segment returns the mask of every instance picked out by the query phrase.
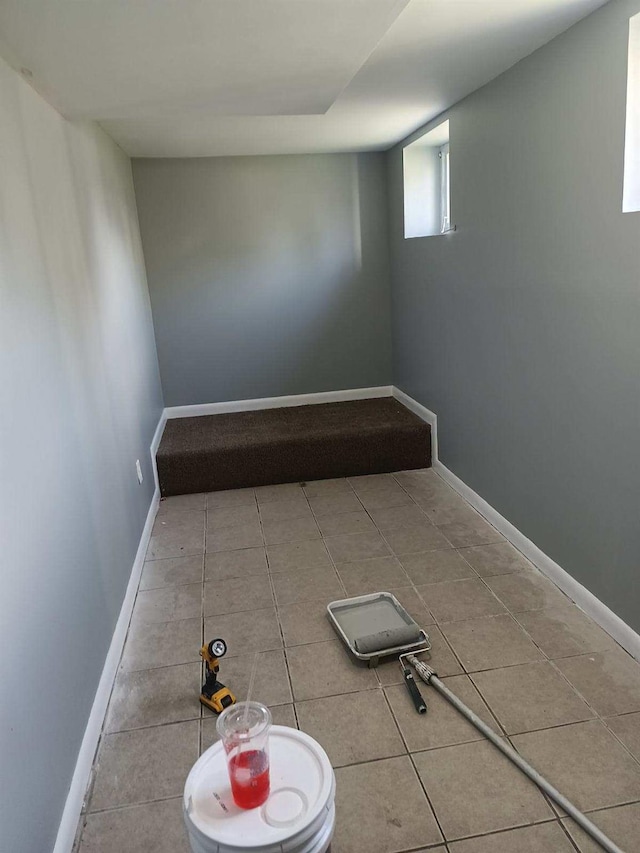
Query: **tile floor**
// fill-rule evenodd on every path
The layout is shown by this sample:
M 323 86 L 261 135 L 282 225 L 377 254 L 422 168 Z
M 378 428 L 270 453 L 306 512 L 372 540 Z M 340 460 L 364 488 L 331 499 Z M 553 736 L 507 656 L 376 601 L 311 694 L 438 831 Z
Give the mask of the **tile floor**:
M 197 702 L 202 675 L 198 652 L 203 638 L 224 636 L 230 649 L 221 666 L 221 679 L 244 699 L 255 652 L 261 652 L 254 697 L 270 705 L 276 723 L 299 727 L 322 742 L 336 770 L 338 818 L 332 853 L 387 853 L 428 850 L 453 853 L 591 853 L 598 849 L 431 688 L 421 686 L 430 708 L 426 717 L 415 714 L 394 661 L 370 670 L 352 662 L 323 615 L 329 600 L 383 589 L 393 591 L 430 635 L 433 642 L 432 665 L 458 695 L 497 730 L 628 852 L 640 850 L 640 666 L 521 556 L 431 470 L 177 497 L 162 502 L 151 538 L 130 629 L 100 743 L 92 787 L 78 833 L 79 853 L 188 853 L 179 801 L 188 769 L 215 738 L 215 718 Z

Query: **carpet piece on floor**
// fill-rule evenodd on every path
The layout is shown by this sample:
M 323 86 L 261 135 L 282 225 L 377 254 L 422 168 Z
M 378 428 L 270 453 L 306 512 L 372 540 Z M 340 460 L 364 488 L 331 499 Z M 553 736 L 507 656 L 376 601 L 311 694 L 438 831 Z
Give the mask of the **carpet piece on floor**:
M 272 409 L 168 420 L 157 454 L 157 463 L 161 492 L 164 496 L 387 472 L 427 467 L 431 464 L 430 427 L 391 396 L 373 399 Z

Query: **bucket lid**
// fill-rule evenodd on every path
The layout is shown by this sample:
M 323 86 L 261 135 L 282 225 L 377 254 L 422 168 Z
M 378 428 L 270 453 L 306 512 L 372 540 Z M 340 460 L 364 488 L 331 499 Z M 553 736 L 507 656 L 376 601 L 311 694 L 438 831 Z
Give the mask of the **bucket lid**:
M 184 792 L 184 809 L 186 818 L 198 831 L 225 850 L 270 849 L 304 832 L 332 803 L 335 792 L 335 780 L 332 767 L 326 754 L 320 745 L 305 733 L 283 726 L 272 726 L 269 734 L 270 796 L 262 806 L 249 810 L 240 809 L 233 801 L 223 746 L 220 740 L 208 749 L 193 766 L 186 781 Z

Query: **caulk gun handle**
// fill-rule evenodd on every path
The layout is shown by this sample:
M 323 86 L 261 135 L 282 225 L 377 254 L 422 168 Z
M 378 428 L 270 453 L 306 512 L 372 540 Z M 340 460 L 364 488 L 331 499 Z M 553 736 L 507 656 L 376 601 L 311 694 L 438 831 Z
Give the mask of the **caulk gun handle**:
M 427 706 L 414 679 L 413 675 L 410 669 L 403 666 L 403 676 L 408 690 L 418 714 L 423 714 L 427 712 Z

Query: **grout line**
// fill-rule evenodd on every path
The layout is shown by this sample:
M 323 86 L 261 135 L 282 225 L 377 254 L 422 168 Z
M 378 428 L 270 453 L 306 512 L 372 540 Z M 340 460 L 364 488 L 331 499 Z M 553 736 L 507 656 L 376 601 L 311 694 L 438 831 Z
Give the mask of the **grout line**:
M 424 794 L 444 843 L 447 840 L 445 833 L 435 808 L 427 791 L 427 789 L 418 771 L 411 753 L 409 753 L 409 760 L 416 778 Z
M 267 572 L 275 614 L 282 643 L 282 649 L 288 685 L 294 712 L 295 721 L 298 728 L 298 720 L 295 707 L 293 686 L 286 649 L 285 638 L 278 608 L 278 603 L 272 575 L 270 568 L 269 558 L 264 531 L 262 515 L 259 502 L 256 497 L 257 504 L 259 523 L 264 546 L 265 559 L 267 564 Z
M 101 809 L 90 812 L 91 816 L 123 811 L 141 806 L 157 803 L 167 802 L 182 799 L 182 794 L 165 797 L 138 801 L 134 803 L 128 803 Z
M 384 687 L 381 688 L 383 699 L 395 725 L 398 733 L 404 746 L 406 755 L 411 753 L 399 722 L 392 707 Z
M 558 822 L 562 831 L 570 844 L 577 853 L 581 853 L 580 849 L 575 841 L 569 832 L 563 821 L 558 817 Z
M 329 549 L 326 544 L 325 537 L 322 533 L 317 517 L 308 497 L 306 498 L 311 512 L 321 535 L 321 540 L 327 553 L 332 566 L 338 578 L 341 587 L 346 597 L 349 597 L 343 580 L 337 568 L 337 565 Z
M 298 717 L 298 713 L 295 701 L 292 701 L 292 705 L 294 717 L 296 724 L 296 729 L 297 727 L 300 731 L 300 722 Z M 288 662 L 287 664 L 287 670 L 288 668 Z M 293 691 L 292 694 L 293 696 Z
M 205 493 L 204 499 L 205 503 L 204 524 L 204 551 L 202 557 L 201 601 L 201 647 L 207 641 L 204 632 L 205 616 L 204 612 L 205 608 L 205 597 L 206 559 L 208 539 L 209 504 L 208 493 Z M 202 726 L 204 715 L 204 707 L 200 702 L 199 732 L 198 741 L 198 756 L 202 754 L 203 735 Z M 202 684 L 204 684 L 205 674 L 204 660 L 201 660 L 201 678 Z
M 148 667 L 145 669 L 123 670 L 123 674 L 130 674 L 138 672 L 154 672 L 161 669 L 169 670 L 170 669 L 174 669 L 178 667 L 193 666 L 201 661 L 198 660 L 192 660 L 192 661 L 177 663 L 165 664 L 161 666 L 153 667 Z M 150 625 L 166 624 L 170 623 L 150 623 Z M 179 622 L 183 620 L 175 620 Z M 198 617 L 192 617 L 196 619 Z M 184 621 L 190 621 L 189 619 Z
M 145 725 L 105 732 L 104 738 L 110 738 L 117 735 L 151 729 L 164 728 L 174 726 L 182 726 L 188 724 L 199 722 L 200 718 L 198 717 L 187 718 L 167 721 L 150 725 Z
M 561 824 L 559 817 L 553 817 L 534 821 L 529 823 L 519 824 L 515 826 L 503 827 L 497 829 L 493 829 L 487 832 L 468 836 L 467 835 L 450 840 L 446 843 L 450 844 L 471 841 L 484 838 L 495 835 L 504 835 L 507 833 L 534 827 L 551 824 Z M 574 846 L 574 849 L 579 849 Z
M 111 732 L 106 733 L 104 737 L 118 734 L 132 732 L 181 724 L 196 722 L 205 722 L 211 719 L 217 718 L 203 715 L 202 717 L 188 717 L 175 720 L 158 723 L 137 726 L 130 728 L 121 729 Z M 292 703 L 288 699 L 286 702 L 276 703 L 271 703 L 270 707 L 278 707 Z
M 471 674 L 465 673 L 475 691 L 484 705 L 486 706 L 497 726 L 498 731 L 495 733 L 502 736 L 505 738 L 509 737 L 505 727 L 500 720 L 498 715 L 488 700 L 480 690 L 478 686 L 473 679 Z M 457 676 L 449 676 L 449 678 L 455 677 Z M 495 729 L 494 725 L 490 726 Z M 447 679 L 443 678 L 444 682 Z

